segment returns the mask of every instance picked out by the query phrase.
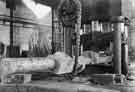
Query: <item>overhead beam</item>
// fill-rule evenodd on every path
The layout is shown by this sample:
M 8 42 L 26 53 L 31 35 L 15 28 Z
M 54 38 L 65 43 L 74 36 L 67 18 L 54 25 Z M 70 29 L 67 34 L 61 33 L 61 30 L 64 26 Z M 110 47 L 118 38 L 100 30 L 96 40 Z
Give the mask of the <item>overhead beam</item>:
M 135 12 L 134 14 L 135 8 L 134 9 L 135 5 L 135 1 L 133 0 L 80 0 L 80 1 L 82 5 L 82 23 L 85 23 L 90 21 L 93 20 L 94 17 L 94 20 L 100 20 L 104 19 L 110 21 L 107 19 L 110 19 L 110 17 L 117 16 L 124 16 L 130 18 L 135 18 Z M 47 5 L 51 7 L 57 7 L 54 9 L 57 9 L 58 5 L 63 1 L 65 0 L 33 0 L 36 2 L 42 4 Z
M 37 3 L 39 3 L 52 7 L 56 7 L 60 4 L 61 0 L 33 0 Z

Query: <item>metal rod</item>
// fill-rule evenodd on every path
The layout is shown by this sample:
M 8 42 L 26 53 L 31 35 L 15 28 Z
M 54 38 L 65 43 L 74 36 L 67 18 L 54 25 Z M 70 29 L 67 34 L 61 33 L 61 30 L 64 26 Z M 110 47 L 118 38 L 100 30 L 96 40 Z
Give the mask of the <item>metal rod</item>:
M 13 21 L 11 21 L 10 22 L 10 45 L 13 46 Z M 13 9 L 10 9 L 10 16 L 11 20 L 13 19 Z
M 10 8 L 10 21 L 11 19 L 10 24 L 10 52 L 9 50 L 10 55 L 9 53 L 10 57 L 12 57 L 12 53 L 13 41 L 13 20 L 12 22 L 13 18 L 13 10 L 14 9 Z
M 65 53 L 69 55 L 70 56 L 72 56 L 72 31 L 75 30 L 71 27 L 69 27 L 65 26 L 65 32 L 64 30 L 65 34 L 65 40 L 64 38 L 65 44 Z
M 77 35 L 76 39 L 77 37 L 76 41 L 75 54 L 75 62 L 73 72 L 76 76 L 76 70 L 78 62 L 78 58 L 80 54 L 80 27 L 81 25 L 79 23 L 75 25 L 76 35 L 77 33 L 76 37 Z
M 54 8 L 52 8 L 52 55 L 55 51 L 54 42 L 54 30 L 55 32 L 54 27 Z

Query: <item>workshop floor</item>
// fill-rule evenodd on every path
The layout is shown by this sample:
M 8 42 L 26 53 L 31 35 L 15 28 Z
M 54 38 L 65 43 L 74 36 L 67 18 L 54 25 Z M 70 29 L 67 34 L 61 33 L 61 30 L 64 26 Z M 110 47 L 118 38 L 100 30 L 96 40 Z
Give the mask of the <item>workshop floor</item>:
M 93 86 L 90 84 L 86 84 L 71 82 L 66 82 L 50 81 L 36 81 L 26 84 L 1 84 L 0 87 L 0 92 L 119 92 L 119 91 L 108 89 L 102 88 L 97 86 Z

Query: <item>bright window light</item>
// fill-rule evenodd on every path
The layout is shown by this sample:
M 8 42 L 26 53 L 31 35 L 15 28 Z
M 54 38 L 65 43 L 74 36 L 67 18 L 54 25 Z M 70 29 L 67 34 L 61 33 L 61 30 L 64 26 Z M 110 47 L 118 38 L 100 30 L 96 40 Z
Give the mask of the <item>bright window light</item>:
M 37 4 L 32 0 L 23 0 L 24 4 L 30 9 L 31 9 L 33 13 L 37 16 L 37 18 L 41 19 L 42 18 L 46 15 L 51 11 L 51 8 L 47 6 L 41 4 Z

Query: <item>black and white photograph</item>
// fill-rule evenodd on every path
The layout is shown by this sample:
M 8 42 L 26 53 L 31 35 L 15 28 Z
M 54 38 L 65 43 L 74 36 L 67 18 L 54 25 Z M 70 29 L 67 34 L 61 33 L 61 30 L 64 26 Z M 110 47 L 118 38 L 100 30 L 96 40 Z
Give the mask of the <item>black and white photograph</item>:
M 0 0 L 0 92 L 135 92 L 135 0 Z

